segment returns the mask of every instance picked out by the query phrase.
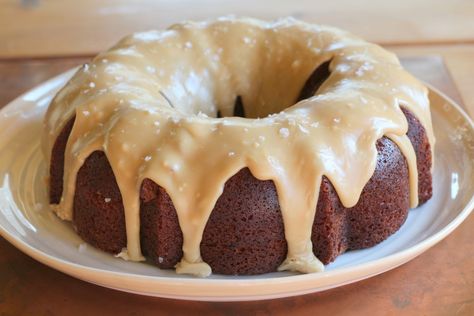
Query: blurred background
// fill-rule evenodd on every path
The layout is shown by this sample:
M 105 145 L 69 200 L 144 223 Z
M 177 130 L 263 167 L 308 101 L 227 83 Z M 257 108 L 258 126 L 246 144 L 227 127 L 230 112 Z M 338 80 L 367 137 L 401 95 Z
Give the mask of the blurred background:
M 370 41 L 390 45 L 444 45 L 474 42 L 474 0 L 402 0 L 390 1 L 358 0 L 295 0 L 291 1 L 277 0 L 267 1 L 245 0 L 232 1 L 226 0 L 138 0 L 134 1 L 118 0 L 86 0 L 76 1 L 54 0 L 0 0 L 0 58 L 85 55 L 94 54 L 110 46 L 124 35 L 135 31 L 162 28 L 183 20 L 203 20 L 229 14 L 267 19 L 290 16 L 310 22 L 331 25 L 346 29 Z

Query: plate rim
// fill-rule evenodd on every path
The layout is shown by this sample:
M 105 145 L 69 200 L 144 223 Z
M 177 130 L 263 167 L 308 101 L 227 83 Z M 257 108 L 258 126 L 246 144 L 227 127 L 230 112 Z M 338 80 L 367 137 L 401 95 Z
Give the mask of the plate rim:
M 292 275 L 272 278 L 236 279 L 209 279 L 186 277 L 188 278 L 170 278 L 166 276 L 148 276 L 135 274 L 128 272 L 119 272 L 96 268 L 76 263 L 56 257 L 37 249 L 8 231 L 0 221 L 0 235 L 19 250 L 37 261 L 61 272 L 90 283 L 114 289 L 143 295 L 177 299 L 208 301 L 234 301 L 257 300 L 293 296 L 322 291 L 332 288 L 341 286 L 374 276 L 395 268 L 413 259 L 427 250 L 449 235 L 455 229 L 470 215 L 474 207 L 474 191 L 469 200 L 458 214 L 447 224 L 438 231 L 410 247 L 386 256 L 366 262 L 321 273 Z M 150 292 L 136 291 L 129 288 L 117 287 L 93 281 L 91 277 L 86 278 L 80 277 L 80 273 L 87 273 L 93 276 L 97 274 L 106 275 L 115 279 L 126 280 L 132 278 L 141 282 L 150 282 L 163 284 L 167 287 L 174 287 L 178 288 L 183 286 L 200 287 L 204 286 L 214 288 L 213 296 L 168 294 L 155 291 Z M 0 110 L 0 115 L 3 115 L 16 107 L 18 103 L 27 101 L 27 96 L 35 91 L 44 89 L 49 85 L 58 82 L 53 88 L 49 87 L 41 96 L 43 97 L 51 93 L 52 89 L 62 86 L 79 67 L 74 67 L 28 90 L 11 101 Z M 292 292 L 286 292 L 264 291 L 268 293 L 240 295 L 230 297 L 225 293 L 219 293 L 218 287 L 228 284 L 230 281 L 232 286 L 257 288 L 301 282 L 302 286 Z M 461 115 L 468 124 L 474 136 L 474 122 L 461 106 L 448 96 L 431 85 L 423 82 L 428 87 L 429 91 L 444 100 Z M 344 275 L 350 272 L 355 273 L 355 277 L 346 278 L 344 282 L 340 282 L 336 285 L 314 286 L 317 281 Z M 360 274 L 364 271 L 369 271 L 374 267 L 381 265 L 385 267 L 372 273 Z

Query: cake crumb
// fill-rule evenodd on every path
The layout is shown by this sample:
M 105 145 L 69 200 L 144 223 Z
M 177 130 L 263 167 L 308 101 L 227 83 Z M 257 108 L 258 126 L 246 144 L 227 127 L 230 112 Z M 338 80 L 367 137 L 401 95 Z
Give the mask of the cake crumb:
M 111 198 L 104 198 L 104 201 L 107 203 L 111 202 Z

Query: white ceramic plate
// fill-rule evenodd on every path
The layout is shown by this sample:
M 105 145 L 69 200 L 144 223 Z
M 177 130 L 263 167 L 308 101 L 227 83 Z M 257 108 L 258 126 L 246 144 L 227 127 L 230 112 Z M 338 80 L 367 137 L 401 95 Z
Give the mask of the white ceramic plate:
M 13 101 L 0 112 L 0 202 L 0 234 L 19 249 L 37 260 L 58 270 L 83 280 L 107 287 L 140 294 L 181 299 L 220 301 L 255 300 L 290 296 L 320 291 L 364 279 L 396 267 L 419 255 L 451 233 L 469 214 L 473 206 L 474 180 L 474 124 L 454 102 L 432 89 L 430 93 L 434 125 L 437 139 L 435 158 L 434 197 L 424 206 L 410 211 L 407 221 L 397 233 L 378 245 L 369 249 L 349 252 L 341 256 L 322 273 L 300 275 L 288 273 L 274 273 L 250 277 L 234 277 L 214 275 L 204 279 L 178 275 L 169 270 L 161 270 L 151 265 L 124 261 L 86 245 L 74 232 L 70 224 L 57 219 L 48 208 L 45 184 L 46 164 L 42 157 L 40 143 L 43 115 L 53 95 L 74 74 L 72 70 L 48 81 Z

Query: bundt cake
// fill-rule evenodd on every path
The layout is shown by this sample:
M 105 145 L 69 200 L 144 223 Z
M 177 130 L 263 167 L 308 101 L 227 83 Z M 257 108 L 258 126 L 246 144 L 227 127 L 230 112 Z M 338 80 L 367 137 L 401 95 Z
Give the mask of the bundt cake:
M 60 218 L 71 221 L 80 236 L 91 245 L 128 260 L 138 261 L 147 258 L 161 268 L 176 268 L 176 272 L 204 276 L 214 273 L 246 275 L 288 270 L 307 273 L 320 271 L 344 251 L 373 246 L 397 231 L 406 219 L 408 210 L 428 200 L 432 193 L 431 169 L 434 140 L 426 88 L 404 70 L 393 54 L 338 29 L 285 19 L 269 23 L 253 19 L 228 17 L 200 23 L 188 22 L 174 25 L 166 30 L 133 34 L 80 68 L 50 104 L 45 119 L 43 144 L 50 171 L 49 190 L 51 207 Z

